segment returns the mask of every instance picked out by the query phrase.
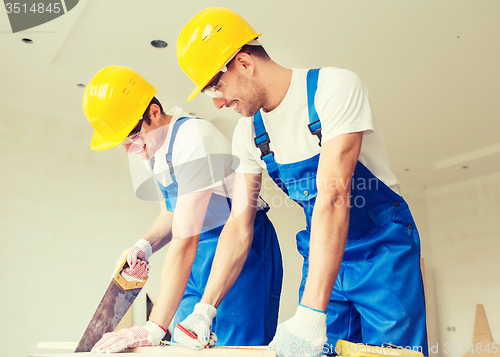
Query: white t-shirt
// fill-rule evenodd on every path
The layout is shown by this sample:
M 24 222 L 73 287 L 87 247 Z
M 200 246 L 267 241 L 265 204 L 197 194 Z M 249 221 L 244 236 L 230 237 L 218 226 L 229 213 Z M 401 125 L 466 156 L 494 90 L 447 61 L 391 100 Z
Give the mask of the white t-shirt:
M 224 197 L 232 198 L 234 172 L 239 163 L 239 159 L 231 153 L 231 145 L 226 137 L 211 123 L 202 119 L 190 119 L 179 126 L 172 148 L 172 162 L 179 195 L 187 193 L 196 192 L 212 188 L 214 193 Z M 169 169 L 166 158 L 168 151 L 174 125 L 177 119 L 190 116 L 180 108 L 175 107 L 166 114 L 172 115 L 166 138 L 152 160 L 144 160 L 141 165 L 137 165 L 138 157 L 134 154 L 129 154 L 129 160 L 131 169 L 132 179 L 137 196 L 142 199 L 150 200 L 159 199 L 163 200 L 163 196 L 157 189 L 157 182 L 166 187 L 172 183 Z M 267 209 L 267 204 L 259 198 L 257 205 L 257 210 Z
M 383 137 L 372 114 L 368 93 L 358 76 L 349 70 L 330 67 L 320 69 L 315 102 L 315 107 L 321 122 L 323 143 L 339 135 L 355 132 L 363 132 L 363 138 L 359 161 L 363 164 L 380 180 L 400 195 L 400 183 L 390 170 L 388 157 Z M 318 154 L 321 150 L 317 136 L 311 134 L 308 127 L 309 123 L 306 76 L 309 69 L 293 69 L 291 83 L 284 99 L 273 111 L 265 113 L 261 110 L 263 121 L 270 139 L 270 148 L 274 153 L 274 157 L 277 163 L 284 164 L 302 161 Z M 265 162 L 260 159 L 261 151 L 256 147 L 254 142 L 255 132 L 253 124 L 253 117 L 242 117 L 235 128 L 232 145 L 233 154 L 239 158 L 240 164 L 236 171 L 241 173 L 260 174 L 266 167 Z
M 232 162 L 231 145 L 225 136 L 209 122 L 202 119 L 190 119 L 183 123 L 178 130 L 172 147 L 171 158 L 178 187 L 179 195 L 213 188 L 213 192 L 222 196 L 231 197 L 234 169 L 237 165 L 237 158 L 235 163 Z M 190 117 L 182 109 L 175 107 L 166 114 L 172 116 L 165 141 L 154 155 L 153 173 L 156 180 L 166 187 L 172 183 L 169 169 L 166 158 L 175 122 L 182 117 Z M 151 165 L 151 161 L 144 161 L 149 168 Z

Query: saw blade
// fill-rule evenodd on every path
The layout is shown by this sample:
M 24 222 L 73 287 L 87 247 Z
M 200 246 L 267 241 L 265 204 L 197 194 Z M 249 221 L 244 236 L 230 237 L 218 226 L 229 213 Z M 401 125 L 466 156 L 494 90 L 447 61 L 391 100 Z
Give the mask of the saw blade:
M 125 290 L 114 280 L 112 280 L 96 311 L 76 349 L 75 352 L 90 352 L 92 348 L 101 338 L 104 334 L 114 330 L 133 302 L 143 287 L 129 290 Z

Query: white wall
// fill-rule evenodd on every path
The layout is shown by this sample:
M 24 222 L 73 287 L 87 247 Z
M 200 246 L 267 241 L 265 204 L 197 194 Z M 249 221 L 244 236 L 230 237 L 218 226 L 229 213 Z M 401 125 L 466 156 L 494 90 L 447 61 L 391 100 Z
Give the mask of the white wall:
M 431 239 L 429 229 L 426 194 L 425 190 L 402 185 L 402 194 L 409 205 L 420 236 L 421 248 L 421 256 L 423 259 L 426 300 L 428 336 L 428 340 L 431 345 L 438 340 L 437 327 L 435 296 L 434 296 L 436 288 L 434 285 L 434 278 L 431 264 L 432 260 Z
M 403 186 L 403 195 L 410 205 L 420 234 L 425 270 L 429 342 L 431 347 L 430 356 L 463 356 L 472 343 L 476 304 L 484 304 L 493 340 L 499 342 L 500 326 L 500 265 L 498 260 L 500 249 L 499 231 L 500 219 L 500 173 L 490 176 L 425 190 Z
M 429 190 L 427 196 L 428 217 L 431 241 L 432 259 L 430 267 L 434 276 L 436 307 L 436 316 L 438 327 L 438 338 L 440 355 L 445 355 L 446 350 L 450 349 L 450 356 L 455 357 L 462 356 L 472 343 L 476 306 L 483 303 L 494 342 L 500 342 L 500 262 L 500 173 L 489 176 Z M 457 348 L 457 353 L 451 353 L 452 346 Z

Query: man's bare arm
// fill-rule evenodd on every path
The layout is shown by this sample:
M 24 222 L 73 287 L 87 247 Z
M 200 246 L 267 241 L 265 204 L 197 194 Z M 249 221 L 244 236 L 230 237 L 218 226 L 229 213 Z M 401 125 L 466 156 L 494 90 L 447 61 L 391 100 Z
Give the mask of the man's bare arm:
M 342 260 L 346 244 L 349 225 L 349 200 L 352 176 L 358 159 L 362 140 L 362 133 L 352 133 L 339 136 L 323 143 L 317 174 L 317 181 L 318 193 L 312 217 L 309 259 L 309 271 L 301 303 L 311 308 L 326 311 L 331 294 Z
M 231 216 L 224 227 L 218 242 L 217 248 L 208 282 L 203 296 L 201 301 L 216 307 L 220 304 L 238 277 L 246 261 L 253 239 L 254 227 L 254 223 L 261 183 L 262 174 L 255 175 L 236 173 L 234 181 Z

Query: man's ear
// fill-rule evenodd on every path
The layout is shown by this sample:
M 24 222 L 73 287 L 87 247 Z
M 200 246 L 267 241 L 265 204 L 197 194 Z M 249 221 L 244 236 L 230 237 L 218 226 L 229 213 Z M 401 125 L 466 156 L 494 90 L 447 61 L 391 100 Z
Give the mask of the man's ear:
M 253 74 L 253 73 L 255 69 L 255 62 L 253 57 L 249 54 L 244 52 L 239 52 L 236 56 L 234 60 L 235 64 L 238 68 L 240 70 L 248 74 Z
M 161 115 L 161 111 L 158 105 L 154 104 L 151 104 L 149 110 L 149 118 L 153 121 L 159 121 L 160 115 Z

